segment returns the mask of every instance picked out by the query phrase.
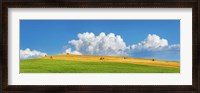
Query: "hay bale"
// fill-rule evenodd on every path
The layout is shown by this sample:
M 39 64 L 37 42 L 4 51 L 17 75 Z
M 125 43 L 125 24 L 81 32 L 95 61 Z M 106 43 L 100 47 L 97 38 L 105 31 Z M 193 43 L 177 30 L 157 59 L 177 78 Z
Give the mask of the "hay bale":
M 101 56 L 100 60 L 104 60 L 103 56 L 102 58 Z

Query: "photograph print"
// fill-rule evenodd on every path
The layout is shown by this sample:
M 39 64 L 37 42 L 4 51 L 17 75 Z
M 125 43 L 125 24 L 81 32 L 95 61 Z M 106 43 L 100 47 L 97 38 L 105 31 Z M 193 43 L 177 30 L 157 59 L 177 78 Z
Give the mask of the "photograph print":
M 180 20 L 20 20 L 20 64 L 20 73 L 180 73 Z

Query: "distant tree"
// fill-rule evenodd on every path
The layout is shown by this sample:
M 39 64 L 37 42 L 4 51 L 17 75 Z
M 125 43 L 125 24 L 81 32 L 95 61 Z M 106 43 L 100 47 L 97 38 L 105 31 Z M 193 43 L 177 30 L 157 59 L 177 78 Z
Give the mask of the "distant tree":
M 50 59 L 53 59 L 52 55 L 51 57 L 50 55 Z
M 152 61 L 155 61 L 155 59 L 152 59 Z

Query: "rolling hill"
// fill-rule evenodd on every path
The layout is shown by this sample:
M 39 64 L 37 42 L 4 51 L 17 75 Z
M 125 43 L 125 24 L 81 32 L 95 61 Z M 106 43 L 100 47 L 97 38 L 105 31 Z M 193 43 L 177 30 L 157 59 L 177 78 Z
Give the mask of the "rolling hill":
M 149 59 L 137 58 L 133 58 L 118 56 L 100 56 L 82 55 L 62 54 L 64 55 L 59 55 L 47 56 L 39 58 L 25 60 L 21 60 L 20 63 L 20 73 L 180 73 L 180 62 L 163 60 Z

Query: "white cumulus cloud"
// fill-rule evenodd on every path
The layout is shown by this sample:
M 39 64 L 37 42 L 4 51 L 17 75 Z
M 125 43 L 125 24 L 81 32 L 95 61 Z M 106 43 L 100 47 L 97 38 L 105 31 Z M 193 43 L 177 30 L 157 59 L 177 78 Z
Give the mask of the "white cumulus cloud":
M 133 44 L 131 47 L 132 50 L 137 51 L 161 51 L 165 50 L 174 49 L 174 48 L 179 49 L 180 45 L 178 44 L 170 45 L 168 44 L 168 40 L 165 39 L 158 36 L 159 35 L 153 34 L 149 34 L 146 39 L 145 39 L 141 42 L 137 44 Z
M 42 52 L 35 50 L 31 50 L 28 48 L 24 49 L 26 50 L 21 50 L 20 48 L 20 59 L 27 59 L 41 57 L 47 55 L 47 53 Z
M 78 36 L 78 40 L 72 40 L 68 42 L 74 46 L 74 51 L 71 51 L 71 48 L 67 48 L 66 51 L 66 52 L 70 52 L 73 53 L 73 52 L 82 54 L 95 55 L 127 55 L 127 53 L 125 52 L 127 48 L 125 43 L 120 35 L 115 35 L 114 33 L 110 33 L 106 35 L 104 32 L 102 32 L 98 35 L 93 34 L 95 33 L 90 32 L 91 33 L 87 32 L 83 33 L 79 33 Z
M 79 53 L 81 52 L 74 50 L 76 51 L 72 51 L 72 49 L 70 48 L 66 48 L 65 53 L 75 54 L 80 55 L 82 55 L 82 53 Z

